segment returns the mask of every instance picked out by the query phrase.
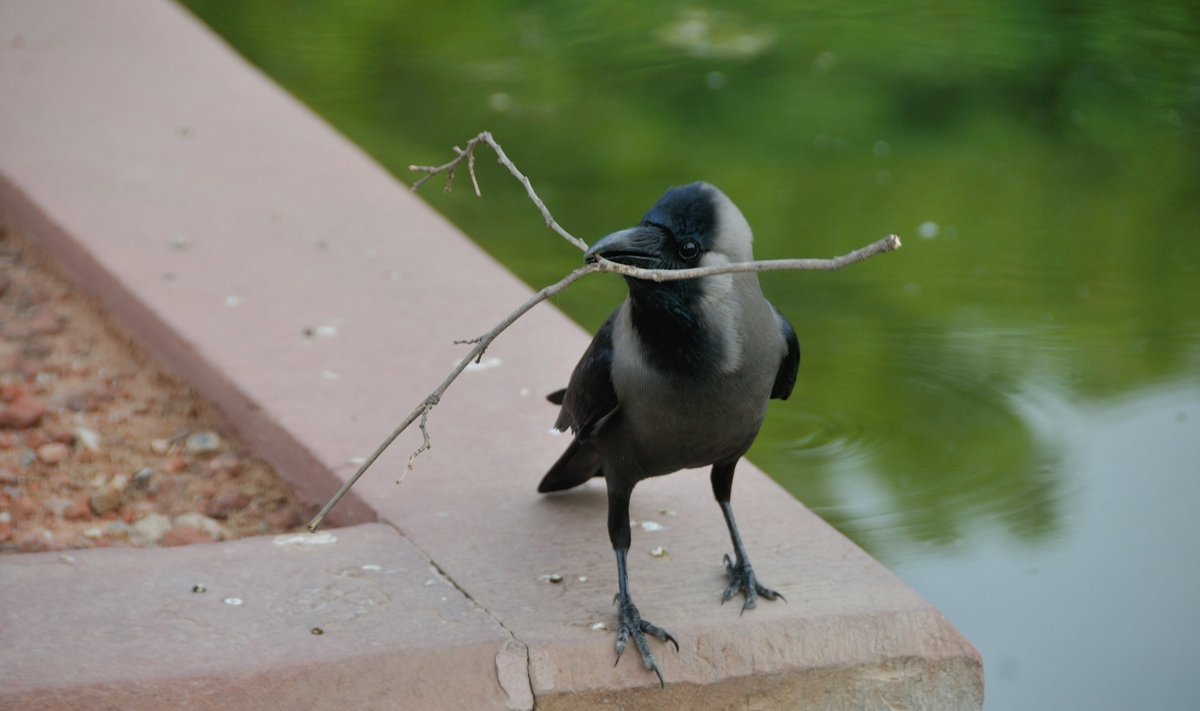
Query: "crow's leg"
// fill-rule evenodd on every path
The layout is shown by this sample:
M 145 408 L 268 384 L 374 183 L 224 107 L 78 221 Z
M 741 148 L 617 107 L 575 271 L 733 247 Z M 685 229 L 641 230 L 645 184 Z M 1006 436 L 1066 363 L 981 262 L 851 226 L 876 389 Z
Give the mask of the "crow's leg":
M 769 600 L 784 599 L 781 594 L 760 584 L 753 570 L 738 530 L 730 502 L 731 488 L 737 459 L 730 463 L 714 465 L 711 474 L 711 481 L 714 495 L 721 508 L 733 543 L 735 559 L 731 560 L 727 553 L 724 557 L 726 571 L 731 582 L 722 595 L 722 604 L 740 593 L 746 597 L 740 613 L 756 606 L 757 597 L 761 596 Z
M 626 567 L 626 558 L 631 539 L 629 520 L 629 504 L 632 487 L 610 481 L 608 489 L 609 503 L 608 524 L 609 532 L 616 556 L 619 588 L 613 602 L 618 606 L 618 622 L 616 648 L 618 662 L 630 638 L 635 642 L 646 668 L 656 674 L 660 682 L 660 687 L 664 685 L 662 674 L 650 650 L 645 633 L 651 634 L 663 641 L 673 643 L 678 652 L 679 646 L 676 640 L 664 630 L 642 619 L 629 594 Z

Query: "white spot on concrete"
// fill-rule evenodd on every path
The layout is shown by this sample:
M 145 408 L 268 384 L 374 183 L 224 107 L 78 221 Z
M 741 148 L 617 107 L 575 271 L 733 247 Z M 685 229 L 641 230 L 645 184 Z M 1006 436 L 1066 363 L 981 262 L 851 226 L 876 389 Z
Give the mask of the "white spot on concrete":
M 322 325 L 315 327 L 312 331 L 312 335 L 320 337 L 331 337 L 337 335 L 338 331 L 337 327 L 333 325 Z
M 239 606 L 243 604 L 243 599 L 236 597 L 228 597 L 224 599 L 224 603 L 231 606 Z
M 382 572 L 382 566 L 378 564 L 365 564 L 361 566 L 363 571 L 370 572 Z
M 591 625 L 591 630 L 606 630 L 606 623 L 602 622 L 597 622 Z
M 550 434 L 554 436 L 559 436 L 564 433 L 553 426 L 546 431 Z
M 527 388 L 521 388 L 518 394 L 522 397 L 528 397 L 531 391 Z
M 276 536 L 273 540 L 274 545 L 289 548 L 302 548 L 329 545 L 336 543 L 337 539 L 335 535 L 327 531 L 323 531 L 318 533 L 305 533 L 283 534 Z
M 245 301 L 244 297 L 236 295 L 230 295 L 225 298 L 224 302 L 227 307 L 234 307 L 238 306 Z
M 650 550 L 650 555 L 657 558 L 661 558 L 667 556 L 667 552 L 665 548 L 661 546 L 658 546 Z
M 330 381 L 336 381 L 341 378 L 341 374 L 339 372 L 330 370 L 323 370 L 321 374 L 324 379 Z
M 651 521 L 644 521 L 640 524 L 643 531 L 649 532 L 653 532 L 662 530 L 663 526 L 657 522 Z

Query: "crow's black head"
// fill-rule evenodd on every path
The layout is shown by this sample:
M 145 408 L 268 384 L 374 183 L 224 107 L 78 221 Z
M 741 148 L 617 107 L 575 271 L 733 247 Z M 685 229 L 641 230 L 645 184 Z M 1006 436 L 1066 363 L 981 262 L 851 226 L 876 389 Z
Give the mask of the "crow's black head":
M 589 261 L 602 257 L 621 264 L 652 269 L 682 269 L 751 259 L 752 238 L 749 226 L 739 209 L 718 189 L 706 183 L 697 182 L 681 187 L 672 188 L 647 212 L 638 226 L 616 232 L 601 239 L 587 251 L 585 258 Z

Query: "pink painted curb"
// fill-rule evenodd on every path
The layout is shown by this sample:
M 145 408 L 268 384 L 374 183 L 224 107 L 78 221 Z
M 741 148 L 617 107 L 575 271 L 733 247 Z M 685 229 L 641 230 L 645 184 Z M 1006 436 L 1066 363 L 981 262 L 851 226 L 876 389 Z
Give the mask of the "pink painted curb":
M 680 653 L 660 651 L 666 691 L 630 657 L 613 668 L 612 620 L 613 566 L 605 532 L 601 487 L 547 498 L 533 493 L 538 480 L 566 443 L 548 432 L 555 411 L 540 396 L 563 385 L 588 336 L 556 311 L 543 305 L 518 322 L 488 353 L 488 366 L 467 372 L 430 418 L 434 446 L 401 488 L 394 485 L 419 437 L 402 438 L 337 511 L 342 523 L 387 522 L 332 531 L 347 544 L 311 569 L 264 539 L 164 551 L 74 552 L 69 574 L 50 555 L 0 558 L 0 589 L 6 601 L 0 648 L 47 647 L 34 666 L 0 656 L 0 705 L 92 697 L 130 706 L 194 701 L 197 706 L 279 707 L 275 699 L 245 694 L 247 674 L 212 658 L 252 659 L 254 684 L 283 689 L 300 682 L 310 706 L 404 707 L 404 694 L 429 694 L 428 708 L 552 708 L 604 703 L 632 707 L 980 708 L 983 692 L 982 667 L 975 649 L 927 602 L 747 463 L 740 467 L 734 496 L 759 574 L 789 599 L 745 613 L 719 603 L 726 534 L 705 475 L 680 474 L 640 485 L 631 514 L 660 528 L 635 531 L 630 584 L 642 612 L 680 639 Z M 320 502 L 464 353 L 452 341 L 484 332 L 530 291 L 352 145 L 245 63 L 187 13 L 163 0 L 114 0 L 101 4 L 44 0 L 0 4 L 0 209 L 169 367 L 200 389 L 305 498 Z M 182 649 L 194 640 L 212 657 L 179 653 L 170 664 L 132 660 L 120 634 L 94 635 L 76 645 L 80 624 L 115 630 L 137 627 L 141 610 L 191 619 L 196 599 L 178 591 L 187 570 L 216 570 L 231 576 L 267 571 L 251 590 L 278 606 L 247 608 L 261 634 L 224 636 L 225 607 L 204 611 L 205 629 L 163 621 Z M 296 609 L 308 585 L 353 568 L 356 545 L 408 572 L 389 581 L 388 601 L 335 640 L 357 687 L 305 655 L 314 646 Z M 89 585 L 112 585 L 110 565 L 132 584 L 122 605 L 100 604 Z M 447 580 L 446 600 L 422 607 L 426 579 Z M 439 633 L 442 603 L 458 607 L 456 639 Z M 423 658 L 414 677 L 396 670 Z
M 504 708 L 509 700 L 497 685 L 457 684 L 444 673 L 453 667 L 465 675 L 492 676 L 514 642 L 509 634 L 429 565 L 428 559 L 386 525 L 367 524 L 312 537 L 293 535 L 253 538 L 229 543 L 152 550 L 116 549 L 10 556 L 3 561 L 0 596 L 5 602 L 0 660 L 0 708 L 76 709 L 97 707 L 154 709 L 184 706 L 203 708 Z

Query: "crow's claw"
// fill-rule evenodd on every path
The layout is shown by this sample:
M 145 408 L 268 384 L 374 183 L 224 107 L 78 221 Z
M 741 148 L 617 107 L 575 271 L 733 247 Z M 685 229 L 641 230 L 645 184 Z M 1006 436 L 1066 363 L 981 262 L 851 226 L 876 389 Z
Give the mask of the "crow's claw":
M 621 599 L 618 594 L 618 625 L 616 645 L 617 657 L 614 666 L 620 659 L 631 637 L 638 649 L 645 667 L 657 675 L 661 687 L 665 686 L 662 674 L 651 652 L 645 634 L 650 634 L 664 642 L 671 642 L 679 652 L 679 644 L 668 632 L 641 618 L 636 607 L 629 598 Z
M 722 604 L 730 600 L 736 595 L 740 593 L 746 597 L 740 613 L 744 615 L 745 609 L 755 608 L 758 596 L 771 600 L 780 599 L 787 600 L 781 594 L 760 584 L 757 580 L 752 568 L 748 563 L 742 560 L 735 562 L 726 554 L 724 558 L 726 572 L 730 579 L 731 583 L 722 594 Z

